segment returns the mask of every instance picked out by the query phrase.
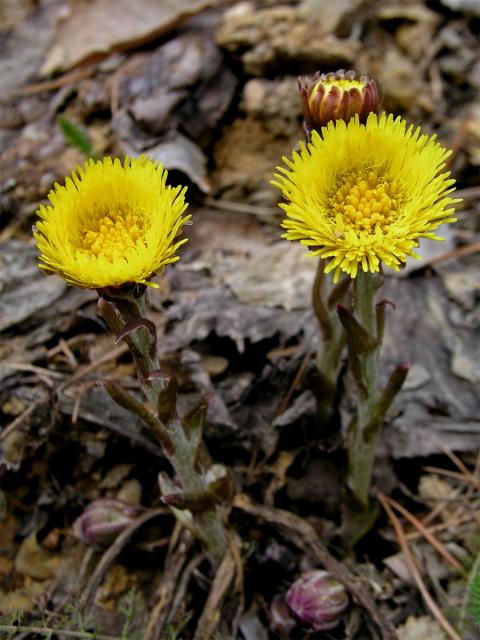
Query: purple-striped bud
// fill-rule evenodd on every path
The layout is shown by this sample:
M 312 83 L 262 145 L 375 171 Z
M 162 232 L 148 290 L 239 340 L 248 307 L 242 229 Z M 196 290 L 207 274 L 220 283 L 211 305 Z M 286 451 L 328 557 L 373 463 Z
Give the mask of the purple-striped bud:
M 365 123 L 369 114 L 373 112 L 378 113 L 379 107 L 379 100 L 378 91 L 374 80 L 365 75 L 361 75 L 357 81 L 354 71 L 339 70 L 334 73 L 321 74 L 319 71 L 312 76 L 299 77 L 299 87 L 304 115 L 304 127 L 308 133 L 314 129 L 319 130 L 330 122 L 340 119 L 347 121 L 357 114 L 361 123 Z
M 117 499 L 109 498 L 101 498 L 89 504 L 78 519 L 74 522 L 74 530 L 77 535 L 86 544 L 96 547 L 102 547 L 107 546 L 127 527 L 140 515 L 144 512 L 144 508 L 132 505 Z
M 295 582 L 291 586 L 286 595 L 285 601 L 291 614 L 298 622 L 314 631 L 330 630 L 337 626 L 349 602 L 348 596 L 345 587 L 335 577 L 323 570 L 311 570 L 306 572 Z

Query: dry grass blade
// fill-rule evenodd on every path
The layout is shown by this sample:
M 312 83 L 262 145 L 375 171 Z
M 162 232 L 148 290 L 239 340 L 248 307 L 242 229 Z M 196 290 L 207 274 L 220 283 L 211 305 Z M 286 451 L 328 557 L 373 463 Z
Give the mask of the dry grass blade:
M 221 199 L 219 200 L 208 198 L 206 201 L 206 205 L 221 210 L 231 211 L 235 213 L 246 213 L 262 217 L 267 216 L 279 216 L 279 211 L 277 207 L 256 205 L 251 205 L 244 203 L 239 203 Z
M 441 532 L 453 527 L 457 527 L 467 523 L 471 522 L 471 514 L 466 514 L 462 515 L 458 514 L 454 517 L 450 517 L 449 520 L 436 525 L 431 526 L 427 527 L 430 533 L 434 533 Z M 406 534 L 407 540 L 417 539 L 423 535 L 418 531 L 412 531 Z M 426 522 L 421 523 L 425 526 Z
M 282 414 L 289 406 L 293 396 L 298 387 L 301 383 L 307 369 L 308 364 L 311 357 L 311 353 L 307 352 L 302 361 L 288 390 L 281 402 L 277 410 L 275 415 L 278 416 Z
M 93 75 L 95 67 L 91 67 L 82 69 L 67 73 L 55 79 L 43 82 L 27 85 L 14 90 L 7 94 L 7 98 L 33 95 L 55 90 L 65 85 L 83 80 Z
M 89 364 L 82 367 L 66 380 L 60 387 L 59 391 L 63 391 L 75 383 L 82 379 L 87 375 L 106 363 L 116 359 L 124 354 L 128 351 L 128 347 L 126 344 L 122 344 L 106 352 L 101 356 Z
M 403 515 L 424 537 L 454 569 L 462 570 L 463 568 L 462 564 L 455 558 L 454 558 L 441 542 L 414 516 L 405 508 L 393 499 L 389 498 L 390 505 Z
M 0 442 L 5 439 L 16 429 L 20 427 L 24 422 L 28 420 L 43 403 L 40 401 L 33 403 L 28 407 L 0 432 Z
M 168 621 L 171 611 L 176 589 L 182 573 L 192 541 L 192 536 L 177 524 L 174 531 L 179 535 L 178 543 L 172 551 L 173 552 L 168 554 L 161 580 L 156 590 L 156 603 L 149 618 L 146 631 L 145 630 L 144 640 L 161 640 L 164 632 L 164 628 Z
M 236 560 L 235 555 L 229 547 L 219 566 L 215 575 L 209 595 L 202 613 L 198 621 L 193 640 L 209 640 L 211 637 L 220 619 L 220 606 L 228 591 L 231 583 L 235 575 L 236 567 Z M 233 544 L 239 544 L 235 540 Z
M 57 393 L 59 394 L 78 381 L 104 364 L 119 357 L 125 353 L 128 349 L 127 345 L 120 345 L 120 346 L 107 352 L 93 362 L 79 369 L 72 375 L 63 381 L 57 389 Z M 4 440 L 7 436 L 20 426 L 44 404 L 49 400 L 41 400 L 33 403 L 0 432 L 0 441 Z M 26 370 L 39 373 L 39 371 L 43 373 L 47 372 L 50 377 L 59 377 L 64 378 L 63 374 L 46 369 L 41 368 L 19 363 L 13 363 L 11 367 L 20 370 Z
M 390 503 L 390 499 L 380 493 L 378 498 L 386 512 L 394 528 L 401 549 L 404 555 L 407 566 L 427 606 L 439 624 L 442 628 L 452 640 L 462 640 L 455 630 L 450 624 L 441 611 L 431 596 L 422 578 L 415 559 L 407 541 L 406 537 L 401 524 L 399 520 L 394 513 Z
M 432 438 L 435 443 L 449 458 L 452 462 L 459 470 L 463 474 L 465 478 L 471 485 L 475 490 L 480 490 L 480 480 L 472 473 L 468 469 L 462 461 L 451 451 L 436 437 L 432 434 Z
M 57 371 L 51 370 L 47 368 L 41 367 L 36 366 L 29 363 L 13 362 L 4 361 L 1 366 L 17 371 L 30 372 L 35 374 L 42 380 L 47 382 L 47 384 L 51 383 L 50 379 L 64 380 L 64 374 Z
M 241 553 L 241 542 L 237 536 L 230 536 L 229 541 L 229 547 L 236 565 L 235 578 L 233 589 L 237 597 L 238 601 L 236 612 L 232 617 L 231 631 L 234 637 L 238 637 L 238 630 L 240 622 L 240 619 L 244 611 L 245 605 L 244 572 L 244 568 Z
M 459 472 L 448 470 L 433 466 L 425 466 L 421 468 L 424 471 L 441 475 L 466 482 L 470 483 L 470 481 L 466 478 L 464 474 Z
M 182 606 L 185 601 L 188 586 L 193 574 L 205 559 L 207 557 L 203 554 L 198 554 L 190 560 L 183 570 L 176 586 L 176 590 L 171 602 L 170 610 L 167 617 L 167 624 L 171 623 Z

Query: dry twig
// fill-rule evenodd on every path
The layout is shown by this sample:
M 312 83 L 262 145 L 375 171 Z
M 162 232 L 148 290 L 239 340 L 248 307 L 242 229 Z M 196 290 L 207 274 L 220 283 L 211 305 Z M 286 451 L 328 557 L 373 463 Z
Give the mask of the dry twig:
M 194 635 L 194 640 L 209 640 L 211 637 L 220 619 L 220 606 L 227 593 L 231 583 L 235 575 L 236 563 L 235 557 L 230 548 L 229 548 L 219 566 L 215 575 L 209 595 L 202 613 L 198 621 Z
M 156 590 L 156 603 L 150 616 L 144 636 L 144 640 L 161 640 L 171 611 L 176 589 L 186 561 L 188 553 L 192 543 L 192 536 L 177 523 L 175 529 L 176 534 L 173 538 L 178 538 L 178 542 L 175 547 L 171 548 L 166 560 L 164 569 L 161 580 Z

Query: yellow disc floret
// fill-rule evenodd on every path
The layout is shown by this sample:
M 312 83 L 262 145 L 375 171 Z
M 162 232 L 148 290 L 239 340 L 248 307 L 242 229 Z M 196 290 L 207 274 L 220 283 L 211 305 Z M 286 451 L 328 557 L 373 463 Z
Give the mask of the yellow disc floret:
M 378 271 L 380 262 L 398 271 L 409 256 L 417 257 L 414 252 L 420 238 L 442 240 L 432 232 L 441 224 L 455 221 L 453 206 L 460 201 L 447 195 L 454 190 L 454 182 L 449 173 L 442 170 L 450 152 L 437 143 L 434 136 L 420 135 L 420 129 L 407 128 L 405 120 L 383 114 L 379 117 L 371 112 L 365 125 L 360 123 L 358 117 L 352 118 L 348 124 L 340 120 L 312 133 L 312 143 L 293 154 L 293 159 L 283 158 L 287 168 L 279 167 L 273 184 L 281 189 L 287 202 L 280 205 L 288 215 L 281 225 L 287 230 L 283 237 L 311 247 L 313 254 L 330 259 L 325 271 L 333 271 L 336 282 L 342 271 L 355 278 L 359 265 L 365 271 Z
M 144 238 L 143 221 L 141 216 L 129 213 L 124 214 L 120 211 L 115 211 L 107 215 L 93 221 L 90 228 L 84 230 L 83 242 L 82 244 L 86 253 L 94 254 L 96 256 L 102 255 L 112 262 L 115 260 L 122 259 L 128 251 L 135 248 L 137 241 Z
M 177 260 L 176 252 L 185 239 L 178 241 L 177 236 L 190 216 L 182 216 L 187 205 L 184 200 L 185 188 L 166 186 L 167 173 L 158 163 L 143 157 L 135 159 L 126 158 L 124 165 L 117 159 L 106 158 L 99 162 L 90 161 L 65 181 L 65 186 L 56 185 L 49 195 L 51 205 L 39 207 L 39 219 L 34 233 L 40 253 L 40 268 L 58 273 L 70 283 L 84 288 L 98 288 L 123 285 L 130 282 L 151 284 L 150 278 L 167 264 Z
M 331 198 L 331 208 L 328 214 L 334 218 L 339 214 L 344 224 L 351 225 L 358 232 L 365 231 L 372 233 L 378 228 L 383 232 L 387 230 L 389 224 L 397 219 L 402 199 L 398 185 L 384 179 L 373 170 L 367 170 L 361 174 L 357 173 L 350 174 L 341 181 L 338 189 Z

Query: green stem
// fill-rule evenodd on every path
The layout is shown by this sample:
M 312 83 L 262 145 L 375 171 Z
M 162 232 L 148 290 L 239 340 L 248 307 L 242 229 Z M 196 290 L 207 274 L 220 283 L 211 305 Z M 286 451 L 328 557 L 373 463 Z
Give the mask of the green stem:
M 356 419 L 352 425 L 352 433 L 350 434 L 349 455 L 350 484 L 356 497 L 364 507 L 368 507 L 368 497 L 375 455 L 379 438 L 381 422 L 383 417 L 378 416 L 376 409 L 379 398 L 377 363 L 378 363 L 378 348 L 357 355 L 363 388 L 358 390 L 357 413 Z M 374 300 L 378 285 L 377 279 L 369 272 L 365 273 L 361 269 L 355 280 L 354 307 L 355 316 L 362 326 L 373 338 L 377 338 L 376 315 Z
M 317 365 L 319 369 L 331 383 L 335 390 L 339 362 L 345 341 L 345 337 L 343 329 L 339 321 L 331 322 L 331 332 L 330 337 L 326 342 L 325 340 L 321 343 L 317 352 Z M 331 314 L 332 320 L 337 320 L 336 316 Z
M 317 347 L 316 364 L 320 379 L 316 395 L 317 403 L 317 411 L 320 425 L 327 423 L 332 415 L 337 383 L 337 377 L 340 358 L 345 344 L 345 335 L 342 327 L 335 312 L 331 310 L 326 302 L 329 293 L 324 275 L 325 261 L 320 258 L 312 290 L 312 304 L 321 329 L 322 339 Z
M 175 471 L 185 494 L 203 496 L 209 491 L 204 475 L 198 472 L 195 466 L 197 448 L 192 447 L 192 441 L 187 438 L 183 426 L 178 418 L 168 425 L 167 431 L 173 444 L 174 452 L 169 458 Z M 206 546 L 215 564 L 219 563 L 223 557 L 227 548 L 227 538 L 218 508 L 214 506 L 203 511 L 193 514 L 194 531 Z
M 350 368 L 357 386 L 357 412 L 350 425 L 348 440 L 349 485 L 352 491 L 345 504 L 344 536 L 349 546 L 353 547 L 356 543 L 372 526 L 377 515 L 376 505 L 369 502 L 369 494 L 374 462 L 383 420 L 395 396 L 399 392 L 408 372 L 409 366 L 405 363 L 398 364 L 382 391 L 379 386 L 378 359 L 383 333 L 384 315 L 375 304 L 375 295 L 382 281 L 376 274 L 360 271 L 355 280 L 353 314 L 342 305 L 338 306 L 339 317 L 347 334 Z

